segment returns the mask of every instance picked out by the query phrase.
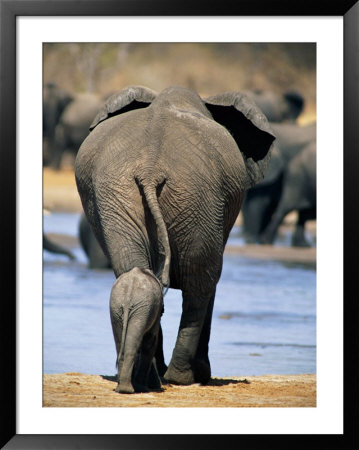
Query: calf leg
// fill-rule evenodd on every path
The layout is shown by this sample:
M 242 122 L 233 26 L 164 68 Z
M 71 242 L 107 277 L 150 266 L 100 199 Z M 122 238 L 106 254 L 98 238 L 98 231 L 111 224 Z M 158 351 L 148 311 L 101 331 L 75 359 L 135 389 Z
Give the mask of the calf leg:
M 157 339 L 159 323 L 155 328 L 144 335 L 141 348 L 140 361 L 139 367 L 135 377 L 134 383 L 134 387 L 136 392 L 145 392 L 149 391 L 149 388 L 155 389 L 159 389 L 161 387 L 161 383 L 153 362 L 153 360 L 157 344 Z

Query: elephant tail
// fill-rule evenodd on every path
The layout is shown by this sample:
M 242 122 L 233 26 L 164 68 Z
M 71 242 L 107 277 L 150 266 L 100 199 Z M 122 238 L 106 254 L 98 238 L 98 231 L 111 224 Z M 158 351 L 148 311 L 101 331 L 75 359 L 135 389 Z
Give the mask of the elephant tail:
M 159 241 L 163 248 L 164 252 L 165 259 L 160 280 L 164 287 L 169 287 L 169 273 L 170 267 L 171 253 L 167 229 L 158 202 L 156 191 L 157 186 L 155 186 L 151 183 L 152 184 L 148 184 L 142 185 L 145 198 L 152 215 L 156 224 Z
M 117 359 L 116 364 L 116 366 L 118 366 L 123 354 L 125 346 L 126 335 L 127 331 L 129 316 L 129 312 L 128 308 L 125 308 L 123 312 L 122 334 L 121 339 L 121 343 L 120 348 Z

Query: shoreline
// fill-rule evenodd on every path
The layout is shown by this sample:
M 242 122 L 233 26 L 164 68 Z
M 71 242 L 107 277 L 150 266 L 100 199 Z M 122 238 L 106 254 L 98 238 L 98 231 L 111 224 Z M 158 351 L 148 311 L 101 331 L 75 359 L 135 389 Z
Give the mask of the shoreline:
M 45 167 L 43 170 L 43 207 L 51 212 L 72 213 L 82 213 L 82 205 L 77 191 L 73 169 L 67 168 L 57 171 Z M 316 260 L 316 247 L 304 248 L 286 247 L 266 245 L 249 244 L 243 245 L 233 245 L 227 244 L 225 250 L 225 254 L 235 254 L 245 257 L 266 260 L 277 261 L 285 263 L 305 264 L 315 268 Z M 68 236 L 52 233 L 48 235 L 58 243 L 74 247 L 79 246 L 78 239 Z M 286 218 L 285 223 L 281 226 L 281 230 L 292 230 L 296 219 L 296 213 L 290 215 Z M 307 225 L 308 231 L 316 235 L 316 221 L 310 221 Z M 241 220 L 241 214 L 235 223 L 240 226 Z
M 186 386 L 180 386 L 169 384 L 163 385 L 162 392 L 155 392 L 131 394 L 119 394 L 115 392 L 116 382 L 115 376 L 93 375 L 87 375 L 75 372 L 59 374 L 43 374 L 43 407 L 144 407 L 148 408 L 177 407 L 288 407 L 316 407 L 316 374 L 288 375 L 236 376 L 219 378 L 214 376 L 206 386 L 197 384 Z
M 242 246 L 240 245 L 233 245 L 227 244 L 224 253 L 226 255 L 235 255 L 247 258 L 278 262 L 290 264 L 299 264 L 314 268 L 316 267 L 316 248 L 301 248 L 285 247 L 265 245 L 247 244 Z M 63 234 L 53 233 L 47 233 L 47 235 L 52 241 L 69 248 L 76 248 L 81 246 L 77 237 Z

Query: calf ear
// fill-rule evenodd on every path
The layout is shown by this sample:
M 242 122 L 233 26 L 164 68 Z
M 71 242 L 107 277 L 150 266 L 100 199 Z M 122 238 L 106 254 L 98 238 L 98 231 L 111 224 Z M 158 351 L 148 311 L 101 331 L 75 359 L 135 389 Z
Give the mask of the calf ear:
M 129 86 L 111 95 L 98 113 L 90 126 L 90 132 L 101 122 L 111 117 L 136 109 L 148 107 L 157 95 L 157 93 L 148 88 L 140 86 Z
M 232 92 L 209 97 L 204 99 L 205 105 L 212 115 L 213 119 L 222 125 L 229 131 L 236 142 L 245 162 L 247 170 L 247 188 L 251 187 L 263 178 L 269 162 L 270 156 L 270 150 L 275 137 L 272 132 L 265 116 L 250 98 L 244 94 L 239 92 Z

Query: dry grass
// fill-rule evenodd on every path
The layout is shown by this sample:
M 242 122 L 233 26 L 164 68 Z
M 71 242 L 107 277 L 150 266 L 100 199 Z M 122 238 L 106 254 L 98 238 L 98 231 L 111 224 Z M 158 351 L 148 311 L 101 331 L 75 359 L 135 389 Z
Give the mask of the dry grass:
M 306 98 L 306 106 L 300 121 L 306 123 L 316 118 L 316 76 L 315 45 L 299 43 L 217 43 L 213 44 L 203 43 L 104 43 L 102 44 L 48 44 L 44 46 L 44 82 L 52 81 L 71 92 L 90 90 L 105 95 L 129 85 L 143 85 L 159 91 L 170 85 L 179 85 L 194 89 L 203 96 L 234 90 L 265 89 L 280 93 L 288 89 L 298 89 Z

